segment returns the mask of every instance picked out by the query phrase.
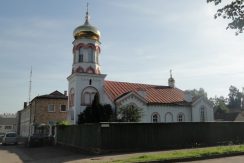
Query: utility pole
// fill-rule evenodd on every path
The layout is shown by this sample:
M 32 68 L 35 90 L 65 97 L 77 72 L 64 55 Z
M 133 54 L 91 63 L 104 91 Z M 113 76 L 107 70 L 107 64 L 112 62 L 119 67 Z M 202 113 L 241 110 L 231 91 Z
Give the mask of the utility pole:
M 242 88 L 241 99 L 241 110 L 243 110 L 243 106 L 244 96 L 244 87 Z
M 29 86 L 28 99 L 28 103 L 30 106 L 31 94 L 32 80 L 32 67 L 31 65 L 30 75 L 29 82 Z
M 29 84 L 29 88 L 28 97 L 28 101 L 29 115 L 30 113 L 29 118 L 29 128 L 28 143 L 30 141 L 30 137 L 32 132 L 32 127 L 31 129 L 32 125 L 31 118 L 32 113 L 31 98 L 31 91 L 32 77 L 32 65 L 31 68 L 30 73 Z

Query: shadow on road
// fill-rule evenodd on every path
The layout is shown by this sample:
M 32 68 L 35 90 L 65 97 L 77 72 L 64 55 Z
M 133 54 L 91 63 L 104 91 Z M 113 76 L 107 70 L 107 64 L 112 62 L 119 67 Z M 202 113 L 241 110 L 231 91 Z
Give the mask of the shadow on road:
M 79 162 L 83 160 L 87 160 L 84 162 L 89 162 L 89 160 L 97 160 L 96 158 L 97 156 L 86 154 L 66 148 L 58 146 L 52 146 L 32 147 L 27 147 L 23 144 L 15 145 L 10 145 L 4 146 L 0 144 L 0 157 L 6 159 L 4 160 L 0 160 L 1 163 L 1 161 L 5 161 L 9 163 L 14 162 L 18 163 L 19 162 L 47 162 L 58 163 L 78 161 Z M 14 154 L 16 159 L 12 159 Z

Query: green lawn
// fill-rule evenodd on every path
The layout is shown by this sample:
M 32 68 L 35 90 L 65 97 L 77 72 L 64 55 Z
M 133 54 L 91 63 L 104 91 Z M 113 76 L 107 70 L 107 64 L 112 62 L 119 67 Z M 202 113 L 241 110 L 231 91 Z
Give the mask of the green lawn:
M 150 154 L 146 154 L 135 157 L 131 157 L 119 160 L 115 160 L 112 162 L 117 163 L 128 163 L 139 162 L 158 161 L 168 161 L 176 159 L 193 158 L 199 158 L 208 156 L 212 156 L 232 154 L 237 153 L 244 152 L 244 145 L 238 145 L 234 146 L 222 146 L 196 149 L 171 151 L 159 153 Z

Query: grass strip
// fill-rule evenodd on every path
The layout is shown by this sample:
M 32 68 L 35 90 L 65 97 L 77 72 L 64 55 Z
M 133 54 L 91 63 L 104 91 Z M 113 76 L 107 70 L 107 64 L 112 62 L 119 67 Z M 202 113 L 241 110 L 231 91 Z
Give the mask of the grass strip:
M 188 158 L 197 159 L 207 157 L 225 155 L 235 154 L 239 153 L 244 152 L 244 145 L 237 145 L 233 146 L 223 146 L 213 147 L 193 149 L 180 150 L 174 151 L 170 151 L 159 153 L 146 154 L 138 156 L 131 157 L 119 160 L 115 160 L 111 162 L 118 163 L 130 163 L 141 162 L 160 161 L 167 161 L 179 159 L 190 159 Z

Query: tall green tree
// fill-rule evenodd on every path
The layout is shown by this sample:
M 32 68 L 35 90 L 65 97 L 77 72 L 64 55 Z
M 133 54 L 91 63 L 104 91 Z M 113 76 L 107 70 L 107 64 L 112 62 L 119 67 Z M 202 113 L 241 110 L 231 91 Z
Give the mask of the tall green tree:
M 219 17 L 221 17 L 225 19 L 229 19 L 230 21 L 228 24 L 226 29 L 232 29 L 236 30 L 236 35 L 240 34 L 238 33 L 243 33 L 244 27 L 244 0 L 231 0 L 233 1 L 227 4 L 223 7 L 218 9 L 216 14 L 214 15 L 215 19 Z M 216 5 L 218 5 L 222 3 L 222 0 L 207 0 L 207 3 L 211 3 L 211 2 L 215 4 Z
M 142 109 L 134 105 L 129 105 L 122 107 L 118 109 L 117 115 L 118 121 L 127 122 L 139 122 L 143 115 Z
M 78 116 L 78 124 L 87 123 L 93 123 L 104 122 L 108 122 L 112 120 L 113 114 L 112 108 L 111 105 L 107 104 L 103 105 L 100 104 L 100 101 L 98 93 L 96 94 L 95 95 L 91 106 L 87 106 L 85 110 L 81 113 Z
M 99 95 L 100 94 L 96 93 L 93 100 L 91 108 L 92 109 L 92 113 L 94 117 L 94 121 L 96 122 L 100 122 L 101 120 L 101 119 L 103 112 L 103 108 L 101 104 L 100 105 L 100 100 Z
M 202 96 L 207 97 L 207 92 L 204 92 L 206 91 L 202 88 L 199 88 L 199 90 L 195 89 L 191 90 L 188 90 L 184 91 L 189 93 L 194 97 L 201 97 Z
M 235 108 L 241 108 L 241 101 L 243 97 L 243 95 L 236 87 L 231 85 L 229 88 L 229 92 L 228 97 L 229 97 L 228 106 L 230 109 Z
M 219 97 L 215 96 L 214 98 L 210 98 L 210 100 L 214 105 L 214 109 L 215 113 L 222 114 L 227 113 L 229 112 L 229 108 L 227 107 L 228 101 L 228 99 L 222 96 Z

